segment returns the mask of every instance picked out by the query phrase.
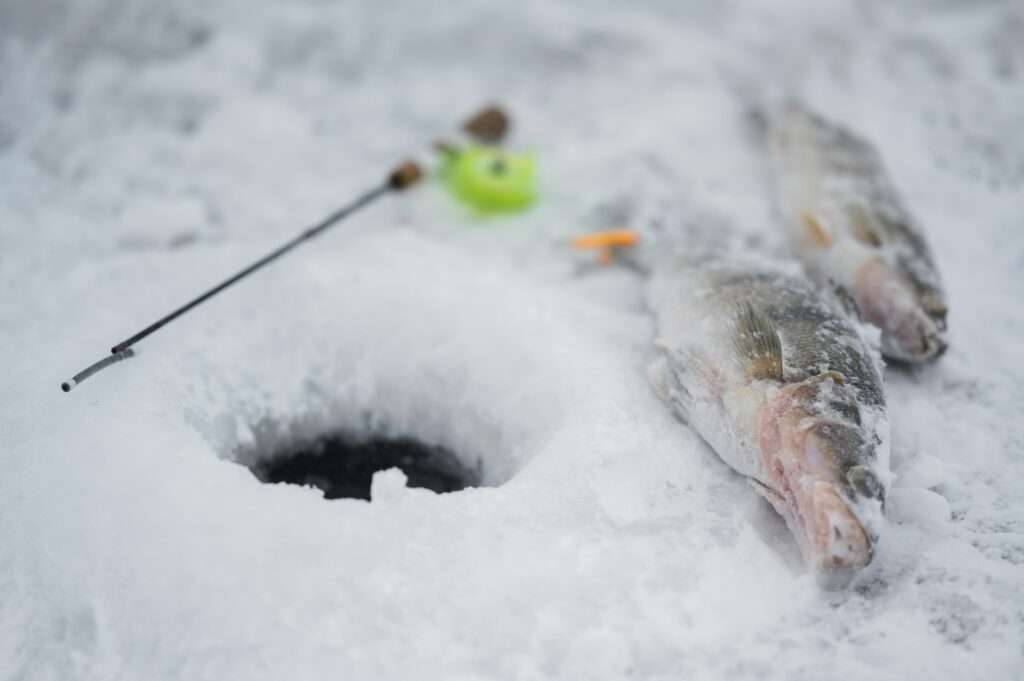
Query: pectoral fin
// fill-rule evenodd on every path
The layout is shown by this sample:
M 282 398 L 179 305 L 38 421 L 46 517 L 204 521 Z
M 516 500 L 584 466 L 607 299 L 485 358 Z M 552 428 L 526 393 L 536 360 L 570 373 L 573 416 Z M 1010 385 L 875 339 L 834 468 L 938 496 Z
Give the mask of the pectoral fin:
M 648 379 L 656 395 L 671 408 L 673 412 L 682 422 L 687 423 L 694 403 L 693 394 L 687 385 L 699 379 L 694 372 L 705 372 L 705 366 L 690 354 L 676 351 L 668 351 L 650 364 L 647 370 Z
M 781 342 L 774 325 L 751 305 L 747 304 L 740 308 L 735 321 L 734 346 L 746 375 L 753 380 L 763 379 L 783 381 L 783 362 Z
M 823 226 L 817 216 L 809 211 L 804 211 L 801 216 L 801 222 L 805 232 L 806 238 L 811 244 L 821 248 L 827 248 L 831 246 L 833 242 L 832 236 Z
M 752 477 L 747 477 L 746 480 L 755 491 L 772 505 L 772 506 L 780 515 L 787 516 L 789 512 L 784 498 L 780 493 L 758 480 Z
M 854 206 L 850 211 L 850 215 L 853 236 L 862 243 L 873 248 L 877 248 L 881 246 L 882 242 L 881 238 L 872 223 L 872 219 L 866 210 L 860 206 Z

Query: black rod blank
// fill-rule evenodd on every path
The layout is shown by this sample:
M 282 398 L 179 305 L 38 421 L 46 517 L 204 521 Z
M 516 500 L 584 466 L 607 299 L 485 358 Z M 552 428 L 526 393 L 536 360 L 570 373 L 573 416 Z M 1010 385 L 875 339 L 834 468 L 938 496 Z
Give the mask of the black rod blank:
M 365 192 L 348 204 L 337 210 L 258 260 L 111 348 L 110 355 L 96 362 L 61 384 L 61 390 L 68 392 L 89 377 L 108 366 L 133 356 L 134 352 L 130 347 L 237 282 L 285 254 L 300 244 L 315 237 L 335 224 L 389 192 L 402 190 L 416 183 L 422 174 L 419 166 L 410 161 L 398 166 L 383 183 Z
M 135 354 L 130 348 L 114 353 L 94 363 L 85 369 L 76 374 L 70 379 L 61 384 L 61 388 L 64 392 L 68 392 L 77 385 L 95 373 L 115 363 L 131 357 Z
M 390 190 L 390 185 L 384 184 L 364 193 L 351 203 L 333 213 L 321 221 L 230 277 L 111 348 L 113 354 L 126 350 L 136 343 L 210 298 L 252 273 L 288 252 L 300 244 L 316 236 L 331 226 Z

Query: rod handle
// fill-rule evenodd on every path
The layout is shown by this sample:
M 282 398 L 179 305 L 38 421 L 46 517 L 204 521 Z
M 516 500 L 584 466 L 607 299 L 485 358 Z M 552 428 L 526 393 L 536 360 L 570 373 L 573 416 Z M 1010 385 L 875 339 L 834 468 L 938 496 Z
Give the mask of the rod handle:
M 415 161 L 407 160 L 394 168 L 388 177 L 388 185 L 391 189 L 401 191 L 415 184 L 421 179 L 423 174 L 421 168 Z

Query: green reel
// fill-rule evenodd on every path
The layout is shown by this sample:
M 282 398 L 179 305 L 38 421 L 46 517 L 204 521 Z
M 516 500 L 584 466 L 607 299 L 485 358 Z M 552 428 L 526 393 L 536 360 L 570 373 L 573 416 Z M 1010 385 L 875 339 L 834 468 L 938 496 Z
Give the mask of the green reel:
M 471 144 L 450 153 L 444 167 L 444 179 L 450 191 L 461 201 L 469 205 L 482 214 L 508 213 L 524 210 L 534 203 L 537 195 L 536 165 L 534 157 L 527 153 L 511 153 L 498 147 Z

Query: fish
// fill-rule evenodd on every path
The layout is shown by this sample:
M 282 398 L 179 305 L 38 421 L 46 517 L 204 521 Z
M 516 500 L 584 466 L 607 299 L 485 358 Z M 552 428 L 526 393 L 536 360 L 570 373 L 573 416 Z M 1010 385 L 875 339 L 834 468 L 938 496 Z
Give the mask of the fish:
M 790 101 L 766 116 L 768 152 L 780 206 L 795 250 L 806 271 L 819 286 L 837 289 L 854 311 L 881 331 L 881 351 L 889 359 L 907 363 L 926 363 L 939 357 L 947 350 L 947 298 L 933 254 L 922 229 L 903 202 L 874 147 L 867 140 L 813 112 L 798 102 Z
M 845 585 L 872 560 L 884 522 L 884 501 L 889 481 L 889 430 L 881 372 L 881 358 L 858 322 L 848 316 L 837 301 L 823 294 L 807 278 L 761 262 L 721 254 L 672 256 L 651 270 L 647 298 L 657 326 L 657 357 L 647 371 L 655 392 L 679 419 L 693 428 L 726 464 L 748 480 L 783 518 L 817 580 L 828 589 Z

